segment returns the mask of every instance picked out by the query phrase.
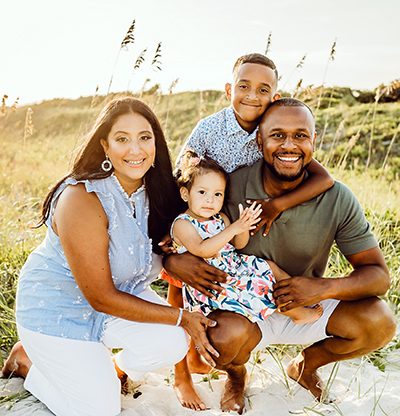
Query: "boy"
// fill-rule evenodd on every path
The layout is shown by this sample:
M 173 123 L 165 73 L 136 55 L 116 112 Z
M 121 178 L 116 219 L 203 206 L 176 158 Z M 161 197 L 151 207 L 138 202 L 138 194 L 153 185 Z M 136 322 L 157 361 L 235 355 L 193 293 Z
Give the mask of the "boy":
M 256 139 L 259 124 L 263 114 L 271 103 L 280 97 L 276 92 L 277 88 L 278 75 L 275 63 L 264 55 L 254 53 L 240 57 L 236 62 L 233 69 L 233 83 L 225 85 L 226 96 L 231 102 L 231 106 L 201 120 L 199 122 L 183 146 L 176 163 L 178 170 L 181 157 L 189 149 L 193 150 L 199 156 L 207 155 L 214 160 L 230 174 L 240 167 L 252 165 L 264 156 L 258 146 Z M 282 211 L 311 199 L 333 186 L 333 181 L 328 172 L 314 160 L 310 164 L 308 180 L 296 190 L 278 198 L 259 201 L 262 205 L 263 211 L 261 215 L 262 219 L 253 233 L 257 232 L 265 224 L 264 236 L 268 233 L 272 222 Z M 183 406 L 196 410 L 203 410 L 207 408 L 195 392 L 190 372 L 206 373 L 211 369 L 202 360 L 192 344 L 188 354 L 188 360 L 185 359 L 175 366 L 175 391 L 180 402 Z M 172 306 L 183 307 L 181 287 L 181 282 L 173 279 L 165 271 L 161 276 L 170 283 L 167 300 Z
M 261 117 L 271 102 L 280 98 L 276 92 L 278 75 L 274 62 L 262 54 L 250 54 L 240 57 L 236 62 L 233 69 L 233 84 L 227 83 L 225 87 L 226 96 L 233 105 L 199 121 L 197 125 L 183 146 L 176 163 L 178 167 L 181 158 L 188 148 L 194 151 L 200 156 L 207 155 L 216 161 L 229 173 L 240 167 L 251 165 L 262 158 L 262 154 L 258 148 L 256 141 L 256 134 Z

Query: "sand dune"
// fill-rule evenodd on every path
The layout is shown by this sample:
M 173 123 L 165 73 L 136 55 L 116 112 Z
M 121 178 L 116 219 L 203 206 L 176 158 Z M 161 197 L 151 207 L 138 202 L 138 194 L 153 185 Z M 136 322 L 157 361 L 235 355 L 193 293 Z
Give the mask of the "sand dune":
M 316 404 L 311 394 L 290 380 L 286 380 L 281 370 L 269 354 L 261 354 L 262 364 L 257 366 L 247 365 L 251 376 L 246 393 L 246 415 L 251 416 L 271 415 L 276 416 L 301 415 L 349 415 L 353 416 L 384 415 L 400 415 L 400 373 L 395 366 L 389 366 L 383 373 L 367 361 L 360 366 L 360 360 L 340 363 L 337 373 L 332 385 L 331 395 L 337 399 L 335 405 L 326 405 Z M 183 416 L 195 413 L 180 406 L 174 394 L 172 368 L 150 373 L 143 378 L 137 390 L 143 393 L 135 399 L 133 395 L 123 396 L 121 416 Z M 219 408 L 219 400 L 225 377 L 221 376 L 219 380 L 203 381 L 203 376 L 194 375 L 196 390 L 209 409 L 200 413 L 204 416 L 212 416 L 226 415 Z M 33 398 L 33 396 L 18 402 L 8 411 L 9 404 L 0 405 L 0 415 L 25 416 L 34 414 L 36 416 L 47 416 L 52 414 L 45 406 Z M 9 380 L 0 380 L 0 395 L 16 393 L 23 390 L 23 380 L 17 378 Z M 331 365 L 322 369 L 323 380 L 327 381 L 335 369 Z M 398 354 L 392 359 L 398 363 Z

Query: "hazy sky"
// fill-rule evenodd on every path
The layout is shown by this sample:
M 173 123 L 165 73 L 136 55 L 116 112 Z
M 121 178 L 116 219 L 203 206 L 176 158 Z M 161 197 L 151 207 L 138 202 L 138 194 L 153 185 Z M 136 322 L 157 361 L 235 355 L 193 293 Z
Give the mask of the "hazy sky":
M 232 66 L 239 56 L 252 52 L 265 53 L 268 35 L 272 33 L 269 57 L 275 61 L 281 76 L 280 86 L 289 91 L 303 78 L 303 84 L 348 86 L 357 89 L 371 89 L 400 77 L 400 31 L 398 27 L 400 8 L 400 0 L 131 0 L 19 0 L 11 1 L 1 0 L 0 45 L 0 95 L 9 95 L 8 105 L 19 96 L 21 104 L 56 98 L 72 98 L 93 95 L 98 84 L 100 94 L 106 94 L 120 45 L 133 19 L 136 20 L 134 44 L 129 45 L 129 52 L 121 51 L 115 71 L 111 91 L 126 91 L 135 61 L 142 50 L 148 48 L 144 64 L 131 78 L 130 88 L 135 91 L 140 90 L 146 78 L 150 78 L 149 87 L 158 82 L 166 93 L 172 81 L 179 77 L 175 92 L 191 90 L 220 89 L 230 80 Z M 149 70 L 158 42 L 162 42 L 161 73 Z M 335 60 L 327 65 L 332 45 L 337 40 Z M 297 63 L 307 54 L 303 67 L 296 70 Z

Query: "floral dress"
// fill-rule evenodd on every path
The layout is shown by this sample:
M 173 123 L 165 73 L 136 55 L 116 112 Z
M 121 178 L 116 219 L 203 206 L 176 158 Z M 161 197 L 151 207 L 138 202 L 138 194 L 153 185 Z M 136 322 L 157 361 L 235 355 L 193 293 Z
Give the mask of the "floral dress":
M 234 246 L 228 243 L 217 253 L 212 257 L 204 259 L 207 263 L 228 273 L 226 284 L 219 284 L 225 289 L 220 293 L 212 291 L 216 298 L 212 299 L 186 284 L 183 284 L 183 296 L 186 308 L 192 311 L 197 311 L 206 315 L 217 309 L 230 311 L 238 313 L 246 317 L 251 321 L 263 320 L 275 311 L 276 307 L 272 296 L 271 289 L 275 279 L 268 263 L 264 260 L 251 255 L 239 254 L 235 251 Z M 225 225 L 220 214 L 216 214 L 209 220 L 198 220 L 183 212 L 174 220 L 184 219 L 193 224 L 202 239 L 210 238 L 225 229 Z M 173 241 L 174 247 L 179 254 L 188 250 L 183 246 L 179 246 Z

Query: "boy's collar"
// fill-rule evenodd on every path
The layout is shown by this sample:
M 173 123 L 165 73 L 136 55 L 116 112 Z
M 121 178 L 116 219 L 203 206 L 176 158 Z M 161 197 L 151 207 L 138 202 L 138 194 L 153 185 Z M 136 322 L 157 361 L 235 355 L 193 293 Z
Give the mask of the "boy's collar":
M 226 112 L 227 128 L 228 134 L 234 134 L 239 132 L 243 132 L 250 136 L 255 135 L 257 130 L 258 130 L 258 127 L 250 134 L 243 129 L 238 122 L 235 115 L 232 104 L 231 106 L 227 108 Z

